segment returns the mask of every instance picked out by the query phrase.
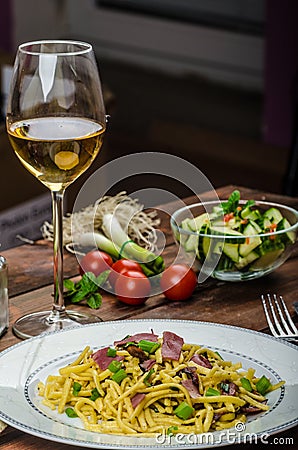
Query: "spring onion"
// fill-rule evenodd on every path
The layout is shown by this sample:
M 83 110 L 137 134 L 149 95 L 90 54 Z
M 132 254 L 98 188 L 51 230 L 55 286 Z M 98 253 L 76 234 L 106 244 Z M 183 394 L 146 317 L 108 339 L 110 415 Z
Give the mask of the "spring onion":
M 184 420 L 185 420 L 189 419 L 192 415 L 194 411 L 194 407 L 193 409 L 188 403 L 184 402 L 183 402 L 174 410 L 174 414 L 176 415 L 180 418 Z
M 215 353 L 222 361 L 223 359 L 223 358 L 218 351 L 215 351 Z
M 178 426 L 170 426 L 167 430 L 166 434 L 169 436 L 172 436 L 174 433 L 174 431 L 178 431 Z
M 109 347 L 111 348 L 108 348 L 107 352 L 107 356 L 111 357 L 115 357 L 117 353 L 116 350 L 116 349 Z
M 76 382 L 74 382 L 73 385 L 73 394 L 74 396 L 78 396 L 78 394 L 80 391 L 82 387 L 82 385 L 80 383 Z
M 78 416 L 74 409 L 70 407 L 66 408 L 65 412 L 67 416 L 71 418 L 75 418 L 78 417 Z
M 154 369 L 150 369 L 147 374 L 144 378 L 143 381 L 145 385 L 149 387 L 150 385 L 151 387 L 151 384 L 149 380 L 153 373 L 155 372 Z
M 248 392 L 252 392 L 252 387 L 250 382 L 247 378 L 243 377 L 240 380 L 242 387 L 248 391 Z
M 100 397 L 100 393 L 98 392 L 97 388 L 93 388 L 95 389 L 92 389 L 91 393 L 90 400 L 95 401 L 96 399 Z
M 124 369 L 121 369 L 119 370 L 115 373 L 114 373 L 112 377 L 111 377 L 113 381 L 117 382 L 119 385 L 120 383 L 123 379 L 127 377 L 127 374 Z
M 120 370 L 122 364 L 121 361 L 114 360 L 109 364 L 108 368 L 111 372 L 115 373 Z
M 257 382 L 256 384 L 256 388 L 258 392 L 262 395 L 264 395 L 268 390 L 271 386 L 271 384 L 270 380 L 263 375 Z
M 140 340 L 138 344 L 139 347 L 144 351 L 150 354 L 155 352 L 160 346 L 160 343 L 156 342 L 154 342 L 146 340 Z
M 105 214 L 103 217 L 103 223 L 102 227 L 105 233 L 111 240 L 114 244 L 122 249 L 121 256 L 134 260 L 140 263 L 145 265 L 148 271 L 150 271 L 152 275 L 160 273 L 164 270 L 164 261 L 161 255 L 157 256 L 152 252 L 140 246 L 131 240 L 127 234 L 123 229 L 120 224 L 115 214 Z
M 146 276 L 152 276 L 161 273 L 165 267 L 164 261 L 161 255 L 157 255 L 147 249 L 140 246 L 130 239 L 121 226 L 115 214 L 105 214 L 103 217 L 103 223 L 102 228 L 105 234 L 97 232 L 92 232 L 82 233 L 78 238 L 78 244 L 81 246 L 94 246 L 94 244 L 101 250 L 109 254 L 115 258 L 125 258 L 137 261 L 141 266 Z
M 213 388 L 209 387 L 206 392 L 205 395 L 208 396 L 219 396 L 220 394 L 221 393 L 217 390 Z
M 85 232 L 87 233 L 82 233 L 78 238 L 78 244 L 83 247 L 87 246 L 94 246 L 94 243 L 100 250 L 104 251 L 114 257 L 118 259 L 119 255 L 120 248 L 116 246 L 113 242 L 101 233 L 99 232 Z

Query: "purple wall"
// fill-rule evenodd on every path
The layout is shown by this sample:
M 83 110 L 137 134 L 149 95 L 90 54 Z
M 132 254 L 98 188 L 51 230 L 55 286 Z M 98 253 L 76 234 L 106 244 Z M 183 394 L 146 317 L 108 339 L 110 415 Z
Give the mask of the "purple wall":
M 298 108 L 298 0 L 267 0 L 265 59 L 265 77 L 264 120 L 264 141 L 271 144 L 283 147 L 290 147 L 292 139 L 295 108 Z
M 13 49 L 12 48 L 13 44 L 12 39 L 13 34 L 12 31 L 12 9 L 11 0 L 0 0 L 1 9 L 0 10 L 0 52 L 11 53 Z

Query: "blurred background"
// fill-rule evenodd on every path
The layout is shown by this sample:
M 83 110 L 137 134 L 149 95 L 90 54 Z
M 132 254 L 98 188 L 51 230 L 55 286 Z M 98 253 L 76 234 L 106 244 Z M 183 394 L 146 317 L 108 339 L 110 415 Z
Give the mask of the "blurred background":
M 0 231 L 4 245 L 12 245 L 14 238 L 4 238 L 5 233 L 15 234 L 18 229 L 29 236 L 35 233 L 37 223 L 50 215 L 49 191 L 22 167 L 9 146 L 4 123 L 5 105 L 11 70 L 17 46 L 22 42 L 39 39 L 62 38 L 89 41 L 94 47 L 104 88 L 107 113 L 111 115 L 105 140 L 101 153 L 89 171 L 67 189 L 66 208 L 70 210 L 74 199 L 83 182 L 97 167 L 122 155 L 145 151 L 164 152 L 182 157 L 200 169 L 215 187 L 231 183 L 297 196 L 297 169 L 296 132 L 298 45 L 298 2 L 294 0 L 38 0 L 1 0 L 0 31 L 1 122 Z M 165 181 L 150 176 L 150 180 L 126 180 L 123 186 L 115 186 L 115 192 L 120 189 L 133 190 L 136 183 L 165 187 Z M 176 195 L 188 195 L 186 186 L 176 186 Z

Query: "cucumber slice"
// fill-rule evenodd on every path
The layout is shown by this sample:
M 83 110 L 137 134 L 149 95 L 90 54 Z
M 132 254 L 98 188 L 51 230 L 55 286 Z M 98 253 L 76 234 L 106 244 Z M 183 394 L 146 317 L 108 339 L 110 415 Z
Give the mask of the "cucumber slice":
M 203 226 L 199 235 L 198 250 L 199 255 L 203 261 L 206 257 L 211 255 L 212 257 L 212 254 L 221 255 L 223 250 L 223 240 L 214 238 L 212 239 L 204 234 L 210 234 L 210 230 L 208 226 L 209 225 L 203 225 Z
M 257 222 L 253 220 L 249 220 L 250 225 L 255 229 L 255 235 L 256 233 L 258 234 L 262 233 L 262 229 L 258 224 Z
M 198 232 L 201 230 L 202 226 L 206 224 L 209 225 L 210 223 L 209 213 L 204 213 L 194 218 L 188 218 L 184 220 L 181 224 L 181 225 L 183 229 L 183 224 L 186 223 L 186 224 L 191 231 Z
M 263 216 L 267 218 L 272 222 L 270 223 L 274 223 L 276 224 L 282 220 L 283 218 L 282 214 L 280 212 L 277 208 L 271 207 L 273 208 L 270 208 L 264 212 Z
M 229 257 L 224 254 L 222 254 L 216 268 L 216 270 L 225 271 L 231 271 L 234 267 L 235 264 L 234 263 Z
M 187 218 L 185 219 L 181 222 L 180 228 L 182 228 L 184 230 L 189 231 L 193 231 L 190 225 L 190 222 L 192 219 Z
M 279 257 L 283 252 L 283 249 L 275 249 L 263 255 L 258 259 L 250 265 L 249 270 L 260 270 L 267 269 L 272 266 Z
M 258 218 L 258 222 L 257 222 L 262 231 L 263 232 L 271 228 L 271 222 L 269 218 L 268 217 L 264 217 L 264 214 L 259 220 Z
M 283 251 L 285 248 L 285 247 L 284 243 L 279 240 L 277 236 L 275 239 L 271 239 L 268 236 L 256 250 L 257 252 L 260 256 L 265 255 L 270 252 L 277 250 L 279 250 Z
M 245 243 L 246 237 L 241 233 L 233 229 L 231 229 L 227 227 L 219 227 L 211 226 L 209 231 L 211 235 L 212 234 L 219 236 L 224 236 L 225 240 L 226 243 L 230 243 L 235 244 Z
M 209 248 L 210 244 L 210 238 L 209 238 L 203 235 L 208 231 L 209 228 L 207 224 L 204 224 L 201 228 L 199 235 L 198 248 L 198 256 L 202 263 L 203 261 L 204 263 L 205 258 L 208 253 Z
M 187 234 L 182 234 L 181 232 L 181 238 L 180 240 L 186 252 L 196 252 L 198 247 L 198 235 L 191 235 L 187 236 Z M 193 220 L 194 219 L 186 218 L 181 223 L 180 227 L 184 230 L 189 232 L 193 232 L 192 225 Z
M 253 238 L 249 237 L 248 236 L 247 241 L 245 244 L 240 244 L 239 251 L 240 256 L 242 257 L 246 257 L 251 252 L 258 247 L 261 243 L 262 242 L 260 238 L 256 237 Z
M 223 253 L 227 256 L 234 262 L 238 262 L 239 260 L 239 246 L 240 245 L 236 244 L 225 243 L 223 249 Z
M 199 236 L 194 235 L 190 235 L 192 236 L 189 236 L 184 244 L 184 248 L 186 252 L 196 252 L 198 248 L 198 246 Z
M 259 254 L 253 251 L 252 251 L 245 257 L 240 257 L 238 262 L 235 264 L 236 268 L 240 270 L 242 269 L 254 261 L 259 258 Z
M 261 215 L 258 209 L 252 209 L 249 205 L 242 210 L 240 216 L 241 214 L 242 219 L 246 219 L 255 220 L 259 219 L 261 216 Z
M 210 247 L 210 243 L 211 239 L 208 237 L 204 237 L 202 243 L 202 250 L 205 257 L 207 257 Z
M 224 214 L 223 209 L 224 208 L 220 205 L 216 205 L 218 206 L 214 206 L 213 209 L 213 214 L 216 215 L 220 216 Z
M 246 237 L 247 235 L 246 242 L 242 244 L 241 243 L 239 249 L 239 253 L 241 257 L 245 257 L 253 250 L 261 244 L 262 242 L 261 238 L 255 235 L 257 232 L 251 222 L 249 222 L 244 229 L 243 233 Z
M 296 235 L 294 231 L 289 231 L 280 236 L 282 237 L 281 238 L 286 244 L 291 243 L 295 243 L 296 239 Z M 277 231 L 289 229 L 291 225 L 290 224 L 286 218 L 284 218 L 278 223 L 277 227 Z

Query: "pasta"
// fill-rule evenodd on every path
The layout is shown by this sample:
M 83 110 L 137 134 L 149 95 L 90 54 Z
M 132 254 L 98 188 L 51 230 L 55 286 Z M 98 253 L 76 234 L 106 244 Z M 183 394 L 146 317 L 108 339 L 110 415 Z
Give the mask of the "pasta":
M 49 375 L 45 383 L 39 382 L 38 391 L 44 405 L 61 414 L 80 418 L 86 430 L 102 433 L 122 434 L 137 436 L 154 436 L 158 433 L 201 433 L 233 427 L 238 422 L 246 422 L 248 414 L 261 412 L 269 409 L 265 395 L 269 391 L 280 388 L 284 382 L 274 385 L 264 376 L 257 378 L 253 368 L 242 370 L 241 364 L 223 360 L 219 354 L 207 348 L 192 344 L 184 343 L 183 339 L 171 332 L 164 332 L 160 338 L 152 333 L 152 340 L 149 333 L 135 335 L 114 343 L 112 347 L 94 352 L 87 346 L 75 361 L 59 370 L 59 375 Z M 169 348 L 176 347 L 175 354 L 167 354 L 167 346 L 165 342 L 170 339 Z M 145 334 L 148 339 L 138 339 Z

